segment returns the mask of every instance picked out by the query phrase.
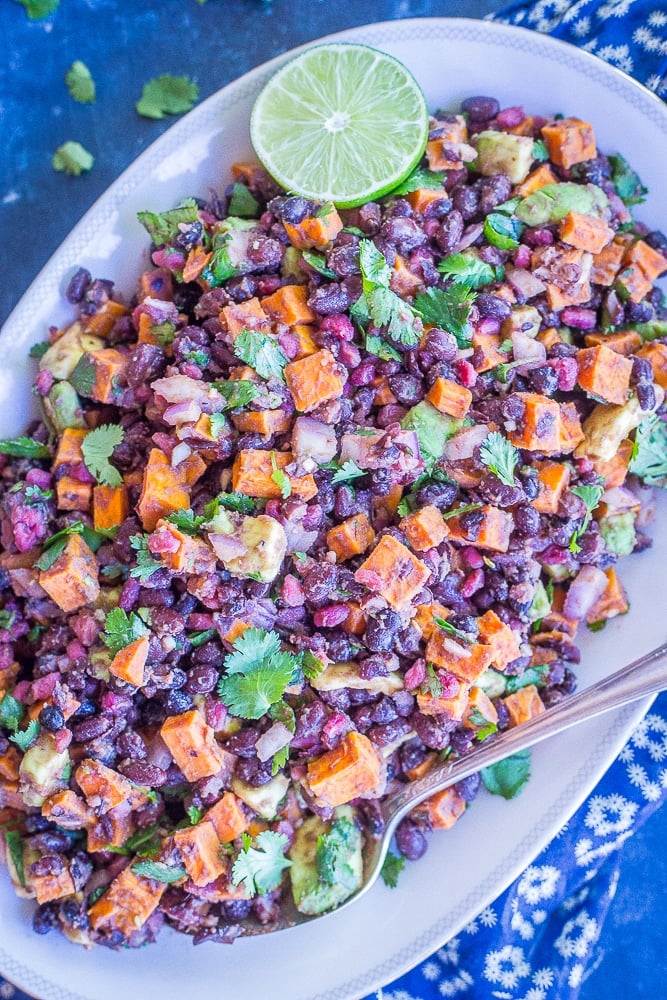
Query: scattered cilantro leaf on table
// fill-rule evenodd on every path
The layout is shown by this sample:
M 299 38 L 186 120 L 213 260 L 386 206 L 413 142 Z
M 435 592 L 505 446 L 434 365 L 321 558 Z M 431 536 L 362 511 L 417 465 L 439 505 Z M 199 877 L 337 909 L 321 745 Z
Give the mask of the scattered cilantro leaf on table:
M 85 464 L 89 472 L 97 479 L 100 484 L 113 487 L 122 485 L 123 480 L 119 471 L 108 462 L 116 446 L 122 443 L 125 433 L 121 426 L 113 424 L 103 424 L 88 433 L 82 442 L 81 447 Z
M 177 115 L 189 111 L 197 101 L 199 94 L 199 86 L 186 76 L 176 76 L 168 74 L 164 74 L 150 80 L 144 84 L 141 97 L 135 106 L 138 113 L 145 117 L 156 120 L 162 119 L 167 115 Z
M 499 480 L 506 486 L 514 486 L 514 480 L 515 470 L 519 460 L 518 450 L 499 432 L 493 430 L 487 437 L 480 448 L 480 459 Z
M 73 99 L 79 103 L 95 103 L 96 93 L 95 83 L 88 67 L 81 60 L 75 60 L 65 74 L 65 82 L 69 92 Z
M 67 141 L 58 148 L 52 157 L 52 166 L 57 171 L 66 173 L 72 176 L 78 176 L 83 172 L 89 171 L 94 163 L 94 156 L 77 141 Z
M 15 0 L 25 8 L 27 16 L 31 20 L 40 20 L 52 13 L 58 8 L 60 0 Z
M 126 613 L 121 607 L 115 607 L 107 614 L 104 625 L 104 631 L 101 637 L 105 645 L 115 654 L 132 642 L 147 635 L 148 630 L 145 624 L 135 612 Z
M 218 683 L 217 692 L 232 715 L 247 719 L 259 719 L 277 702 L 282 698 L 286 687 L 290 684 L 297 670 L 302 666 L 300 657 L 281 650 L 282 641 L 278 633 L 253 627 L 248 629 L 234 641 L 232 653 L 227 656 L 224 662 L 224 675 Z
M 288 842 L 285 835 L 274 831 L 266 830 L 258 834 L 254 841 L 257 846 L 252 848 L 252 839 L 246 834 L 242 834 L 243 848 L 234 862 L 232 873 L 232 881 L 234 885 L 244 884 L 247 891 L 253 895 L 258 894 L 263 895 L 278 887 L 281 881 L 283 871 L 291 866 L 291 860 L 285 857 L 284 852 Z
M 398 883 L 398 879 L 405 866 L 406 861 L 405 857 L 397 855 L 390 851 L 386 855 L 380 874 L 385 884 L 390 888 L 396 888 Z
M 415 296 L 414 308 L 425 323 L 433 324 L 453 334 L 460 348 L 470 347 L 471 341 L 471 332 L 468 322 L 474 296 L 472 289 L 465 285 L 455 283 L 446 288 L 431 287 Z
M 530 778 L 530 765 L 531 759 L 530 750 L 526 749 L 518 752 L 488 767 L 482 769 L 481 775 L 484 785 L 491 794 L 499 795 L 508 800 L 515 798 L 523 788 Z

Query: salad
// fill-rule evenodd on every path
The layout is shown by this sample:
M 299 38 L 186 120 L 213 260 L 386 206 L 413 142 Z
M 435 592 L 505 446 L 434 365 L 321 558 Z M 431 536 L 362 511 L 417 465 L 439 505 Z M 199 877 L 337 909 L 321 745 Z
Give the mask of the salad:
M 379 200 L 346 210 L 286 193 L 255 163 L 237 163 L 225 193 L 138 217 L 151 238 L 151 264 L 126 302 L 109 281 L 80 269 L 66 286 L 74 321 L 33 348 L 42 417 L 25 436 L 0 442 L 0 838 L 16 892 L 36 900 L 35 931 L 58 929 L 75 943 L 134 948 L 154 939 L 165 924 L 200 940 L 231 941 L 253 922 L 277 924 L 288 896 L 302 913 L 317 914 L 337 907 L 360 884 L 362 839 L 379 834 L 383 794 L 542 711 L 574 690 L 578 627 L 598 628 L 629 609 L 616 561 L 651 544 L 644 531 L 651 492 L 667 475 L 663 404 L 667 373 L 667 314 L 656 281 L 667 269 L 667 239 L 630 214 L 646 192 L 625 159 L 598 151 L 592 125 L 575 117 L 542 118 L 474 96 L 455 114 L 434 114 L 424 159 L 401 186 Z M 430 832 L 458 822 L 481 787 L 478 775 L 428 800 L 400 824 L 389 879 L 426 851 Z M 490 774 L 488 787 L 512 795 L 526 775 L 507 783 Z

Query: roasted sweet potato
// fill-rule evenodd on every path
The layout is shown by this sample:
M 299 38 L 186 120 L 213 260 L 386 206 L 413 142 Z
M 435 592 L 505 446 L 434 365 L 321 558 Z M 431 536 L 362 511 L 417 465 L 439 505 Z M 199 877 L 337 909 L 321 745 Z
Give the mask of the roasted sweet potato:
M 625 241 L 617 237 L 598 252 L 594 254 L 591 269 L 590 280 L 595 284 L 607 287 L 612 286 L 620 267 L 626 247 Z
M 433 171 L 456 169 L 461 166 L 461 161 L 452 147 L 459 143 L 467 142 L 468 132 L 466 120 L 462 115 L 456 115 L 453 121 L 440 121 L 436 122 L 437 136 L 427 142 L 426 153 L 429 169 Z
M 433 505 L 428 505 L 403 518 L 399 524 L 399 528 L 406 536 L 411 547 L 417 551 L 424 551 L 438 546 L 450 532 L 439 509 Z
M 70 789 L 63 789 L 49 796 L 42 805 L 41 810 L 44 817 L 64 829 L 71 830 L 79 830 L 92 825 L 96 820 L 95 813 L 80 796 Z
M 203 539 L 191 536 L 179 530 L 174 524 L 162 519 L 156 525 L 154 535 L 170 541 L 159 554 L 163 564 L 176 574 L 197 574 L 211 572 L 215 572 L 217 564 L 217 558 L 210 545 Z
M 407 547 L 390 535 L 385 535 L 355 573 L 355 580 L 382 596 L 392 607 L 398 610 L 408 606 L 414 597 L 423 587 L 430 575 L 430 571 Z
M 637 352 L 642 343 L 640 335 L 634 330 L 618 330 L 613 333 L 606 334 L 598 333 L 594 333 L 585 335 L 584 340 L 587 347 L 595 347 L 603 345 L 615 352 L 626 357 Z
M 434 631 L 439 628 L 434 619 L 439 618 L 447 620 L 451 613 L 449 609 L 439 602 L 417 605 L 416 613 L 412 620 L 412 624 L 417 626 L 425 640 L 428 640 Z
M 560 409 L 558 401 L 537 393 L 517 392 L 514 396 L 523 403 L 525 408 L 523 414 L 517 419 L 517 428 L 508 432 L 508 439 L 517 447 L 525 450 L 552 453 L 561 451 L 560 423 Z
M 283 409 L 276 409 L 272 410 L 260 410 L 256 411 L 248 410 L 231 415 L 231 420 L 235 428 L 243 433 L 256 433 L 268 438 L 273 435 L 286 433 L 290 428 L 292 421 L 291 415 Z
M 427 693 L 419 692 L 416 697 L 418 710 L 426 715 L 443 716 L 454 721 L 459 722 L 463 719 L 468 702 L 470 684 L 461 682 L 457 693 L 450 697 L 438 696 Z
M 492 656 L 491 664 L 500 671 L 521 655 L 520 643 L 516 635 L 508 625 L 503 622 L 493 610 L 487 610 L 478 620 L 480 641 L 491 648 Z
M 95 381 L 89 396 L 99 402 L 109 404 L 118 403 L 123 391 L 123 378 L 131 356 L 115 348 L 106 348 L 102 350 L 92 352 L 88 355 L 94 363 Z
M 313 337 L 313 328 L 307 325 L 301 324 L 297 324 L 291 328 L 291 335 L 297 338 L 298 342 L 298 350 L 294 356 L 294 360 L 299 360 L 313 354 L 317 353 L 319 348 Z
M 125 937 L 129 937 L 143 926 L 158 905 L 167 885 L 135 874 L 129 865 L 112 881 L 108 889 L 88 910 L 89 921 L 94 930 L 105 932 L 117 931 Z
M 511 515 L 495 506 L 485 505 L 480 508 L 479 514 L 481 519 L 472 521 L 470 529 L 459 516 L 448 518 L 449 540 L 467 545 L 473 542 L 476 547 L 487 551 L 498 552 L 506 552 L 509 546 L 509 542 L 513 524 Z
M 595 460 L 592 464 L 595 472 L 604 480 L 606 490 L 623 484 L 627 476 L 628 468 L 634 447 L 633 441 L 628 438 L 621 442 L 613 458 L 608 461 Z
M 258 298 L 254 297 L 240 303 L 234 303 L 224 307 L 221 312 L 221 318 L 233 340 L 245 329 L 267 333 L 271 333 L 271 323 Z
M 539 492 L 537 498 L 532 502 L 535 509 L 544 514 L 556 514 L 562 494 L 569 484 L 571 473 L 570 466 L 565 463 L 559 463 L 551 461 L 543 461 L 534 463 L 538 474 Z
M 423 288 L 423 280 L 417 275 L 410 270 L 404 258 L 399 254 L 397 254 L 392 268 L 390 280 L 390 289 L 403 298 L 413 295 Z
M 98 577 L 98 565 L 94 554 L 79 534 L 70 534 L 67 539 L 65 549 L 49 569 L 39 571 L 39 584 L 65 613 L 69 613 L 96 601 L 100 592 Z
M 435 189 L 427 188 L 420 188 L 408 193 L 405 197 L 415 213 L 423 215 L 427 208 L 434 202 L 448 197 L 444 188 Z
M 119 773 L 98 760 L 91 758 L 84 758 L 73 773 L 78 785 L 85 796 L 87 804 L 98 816 L 102 815 L 123 802 L 129 797 L 132 787 L 130 781 Z
M 18 781 L 19 777 L 19 768 L 22 759 L 17 749 L 10 745 L 0 756 L 0 781 Z
M 87 333 L 96 335 L 100 337 L 107 337 L 113 328 L 117 320 L 123 316 L 127 315 L 129 311 L 128 307 L 114 300 L 109 299 L 94 313 L 88 316 L 82 316 L 81 321 Z
M 316 317 L 314 312 L 307 303 L 308 289 L 306 285 L 291 284 L 282 286 L 273 293 L 261 299 L 261 306 L 264 311 L 272 320 L 291 326 L 298 324 L 308 324 L 314 322 Z
M 129 503 L 127 489 L 124 485 L 115 487 L 102 485 L 96 485 L 92 491 L 94 527 L 96 531 L 104 531 L 120 527 L 128 516 L 129 510 Z
M 604 571 L 608 581 L 606 589 L 587 614 L 586 621 L 591 624 L 595 622 L 606 620 L 626 613 L 629 609 L 629 604 L 622 584 L 614 566 Z
M 59 510 L 82 511 L 88 511 L 92 501 L 92 484 L 81 481 L 67 474 L 56 481 L 56 502 Z
M 281 498 L 283 487 L 272 478 L 276 470 L 283 470 L 293 462 L 292 452 L 280 452 L 257 449 L 246 449 L 238 452 L 232 470 L 232 489 L 252 497 L 267 498 Z M 317 487 L 312 474 L 301 476 L 288 476 L 292 494 L 306 500 L 310 499 L 316 495 Z
M 337 562 L 342 562 L 366 551 L 375 539 L 375 532 L 366 515 L 362 513 L 353 516 L 330 529 L 327 534 L 327 545 L 336 555 Z
M 65 428 L 62 432 L 54 459 L 53 466 L 54 470 L 64 464 L 77 464 L 83 462 L 83 454 L 81 446 L 84 439 L 89 432 L 88 430 L 76 428 Z
M 301 412 L 310 412 L 323 403 L 338 398 L 342 395 L 346 380 L 346 374 L 328 349 L 322 349 L 313 354 L 286 365 L 284 371 L 285 379 L 292 395 L 296 409 Z
M 284 223 L 285 229 L 291 244 L 298 249 L 325 249 L 336 237 L 343 227 L 343 223 L 333 204 L 329 202 L 321 206 L 317 211 L 315 215 L 306 217 L 298 223 Z
M 592 216 L 570 211 L 559 225 L 559 237 L 565 243 L 578 249 L 594 254 L 598 254 L 610 243 L 614 236 L 614 231 L 601 219 Z
M 656 279 L 667 270 L 667 259 L 643 240 L 639 239 L 624 252 L 621 269 L 615 281 L 623 287 L 628 297 L 634 302 L 641 302 L 651 290 Z
M 416 816 L 425 818 L 431 829 L 451 829 L 467 808 L 466 802 L 456 787 L 452 786 L 432 796 L 415 809 Z
M 144 683 L 145 667 L 149 650 L 149 641 L 147 637 L 143 636 L 130 643 L 115 654 L 109 666 L 109 672 L 113 675 L 136 687 L 142 687 Z
M 654 381 L 664 389 L 667 389 L 667 345 L 655 341 L 646 343 L 636 352 L 638 356 L 648 358 L 651 363 L 653 371 Z
M 499 350 L 501 343 L 504 338 L 499 335 L 475 332 L 472 337 L 473 351 L 471 362 L 476 371 L 480 374 L 491 370 L 507 361 L 507 356 Z
M 591 159 L 596 156 L 596 145 L 593 128 L 590 124 L 575 117 L 570 117 L 554 121 L 543 126 L 541 132 L 551 161 L 558 166 L 568 169 L 577 163 Z
M 550 164 L 545 162 L 533 170 L 526 178 L 516 189 L 516 194 L 524 198 L 543 187 L 552 184 L 557 183 L 558 179 L 551 168 Z
M 162 725 L 160 734 L 175 762 L 187 780 L 192 782 L 217 773 L 222 766 L 222 757 L 212 729 L 197 710 L 193 710 L 177 715 L 169 716 Z
M 191 881 L 198 886 L 203 886 L 209 884 L 226 871 L 227 865 L 220 852 L 221 845 L 214 824 L 205 820 L 195 825 L 176 831 L 173 836 L 173 841 L 180 854 L 185 868 Z
M 219 841 L 224 844 L 233 841 L 248 828 L 249 820 L 238 797 L 232 791 L 226 791 L 215 805 L 208 809 L 204 819 L 213 825 Z
M 470 690 L 467 707 L 462 721 L 465 728 L 476 730 L 483 727 L 487 724 L 495 725 L 498 720 L 498 713 L 492 701 L 480 687 L 473 686 Z
M 428 663 L 451 672 L 460 680 L 470 684 L 474 683 L 492 662 L 493 658 L 493 649 L 489 646 L 480 642 L 472 642 L 468 643 L 457 639 L 438 627 L 431 634 L 427 644 L 425 657 Z
M 626 401 L 628 394 L 633 362 L 603 345 L 578 350 L 576 357 L 578 368 L 578 382 L 580 387 L 600 401 L 621 405 Z
M 452 380 L 438 376 L 425 398 L 441 412 L 462 420 L 469 410 L 472 400 L 472 394 L 470 390 Z
M 383 780 L 384 766 L 381 756 L 371 741 L 364 735 L 355 730 L 346 735 L 336 747 L 310 762 L 307 767 L 307 784 L 319 805 L 335 808 L 379 788 Z
M 166 454 L 158 448 L 151 448 L 144 472 L 141 494 L 137 506 L 137 512 L 146 531 L 152 531 L 160 519 L 176 511 L 188 508 L 190 504 L 189 493 L 181 472 L 173 468 Z
M 60 872 L 49 874 L 32 874 L 32 882 L 36 899 L 39 905 L 75 894 L 75 886 L 68 867 L 65 863 Z
M 112 847 L 121 847 L 136 830 L 136 821 L 128 802 L 126 801 L 107 812 L 91 825 L 87 829 L 86 847 L 88 852 L 102 851 Z
M 532 684 L 526 686 L 507 696 L 502 699 L 504 705 L 507 710 L 511 727 L 517 726 L 544 712 L 545 708 L 536 686 Z

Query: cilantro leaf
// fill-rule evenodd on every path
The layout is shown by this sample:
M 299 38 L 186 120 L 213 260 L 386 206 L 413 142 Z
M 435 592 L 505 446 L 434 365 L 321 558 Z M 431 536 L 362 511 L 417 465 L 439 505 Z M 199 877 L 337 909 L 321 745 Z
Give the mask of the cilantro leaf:
M 195 515 L 192 509 L 188 509 L 175 511 L 168 515 L 165 520 L 175 525 L 179 531 L 191 536 L 195 536 L 198 532 L 200 527 L 205 523 L 207 517 Z
M 218 683 L 217 691 L 230 712 L 240 718 L 259 719 L 281 698 L 301 664 L 299 658 L 281 649 L 281 639 L 277 632 L 254 628 L 247 628 L 233 643 L 233 652 L 227 656 L 224 662 L 224 675 Z
M 20 833 L 16 830 L 5 830 L 4 836 L 6 847 L 20 885 L 25 887 L 26 883 L 25 874 L 23 842 Z
M 311 650 L 305 649 L 301 655 L 301 667 L 304 677 L 309 680 L 316 678 L 320 674 L 324 668 L 324 664 Z
M 510 694 L 528 685 L 544 686 L 549 674 L 549 665 L 538 665 L 526 668 L 521 675 L 513 675 L 506 678 L 505 685 L 505 693 Z
M 245 406 L 254 399 L 255 399 L 259 392 L 258 386 L 253 382 L 249 380 L 229 381 L 217 381 L 212 383 L 215 388 L 225 399 L 225 409 L 232 409 Z
M 205 811 L 204 809 L 195 805 L 188 806 L 186 811 L 191 825 L 196 825 L 200 822 L 204 815 Z
M 25 753 L 36 740 L 40 730 L 40 725 L 35 719 L 29 721 L 25 730 L 16 730 L 13 734 L 9 736 L 9 740 L 13 742 Z
M 116 846 L 106 845 L 105 850 L 124 855 L 136 854 L 142 858 L 157 854 L 162 849 L 163 835 L 160 824 L 156 823 L 149 826 L 130 836 L 122 845 Z
M 380 874 L 385 884 L 390 888 L 396 888 L 398 883 L 398 879 L 405 866 L 406 860 L 404 856 L 395 855 L 390 850 L 386 856 Z
M 13 439 L 0 439 L 0 454 L 5 454 L 14 457 L 24 457 L 38 459 L 45 459 L 51 457 L 51 449 L 46 445 L 24 436 L 20 436 Z
M 515 798 L 520 792 L 530 778 L 530 750 L 526 749 L 518 752 L 488 767 L 481 770 L 482 781 L 487 789 L 491 794 L 499 795 L 508 800 Z
M 574 533 L 570 542 L 569 547 L 570 551 L 575 554 L 580 551 L 578 540 L 585 532 L 591 519 L 592 514 L 598 504 L 601 497 L 604 492 L 604 487 L 597 485 L 581 485 L 572 487 L 571 492 L 576 496 L 583 500 L 586 506 L 586 512 L 580 526 Z
M 58 8 L 60 0 L 15 0 L 25 8 L 27 15 L 30 20 L 40 20 L 52 13 Z
M 207 629 L 190 633 L 186 636 L 192 647 L 196 648 L 216 637 L 218 634 L 216 629 L 212 628 L 211 629 Z
M 284 471 L 278 467 L 275 454 L 275 451 L 271 451 L 271 458 L 272 470 L 271 477 L 272 481 L 280 488 L 281 492 L 282 498 L 286 499 L 290 497 L 292 492 L 292 488 L 289 476 Z
M 23 717 L 25 710 L 24 705 L 10 694 L 6 693 L 0 703 L 0 727 L 15 732 L 18 728 Z
M 514 486 L 514 481 L 515 470 L 519 460 L 518 450 L 499 432 L 494 431 L 489 434 L 480 448 L 480 459 L 499 480 L 506 486 Z
M 479 288 L 496 280 L 496 273 L 493 267 L 478 257 L 474 251 L 465 251 L 448 256 L 437 265 L 439 271 L 456 283 L 464 284 L 473 289 Z
M 87 66 L 81 60 L 75 60 L 65 74 L 65 82 L 70 94 L 74 100 L 80 103 L 94 103 L 96 95 L 95 83 L 91 74 Z
M 514 249 L 519 246 L 519 238 L 525 226 L 517 218 L 497 212 L 492 212 L 487 215 L 484 222 L 484 234 L 489 243 L 494 246 L 504 250 Z
M 158 570 L 162 568 L 161 564 L 155 560 L 152 554 L 148 548 L 146 535 L 135 535 L 130 537 L 130 543 L 132 547 L 136 552 L 136 565 L 130 571 L 130 576 L 140 580 L 143 583 Z
M 391 271 L 384 256 L 370 239 L 362 239 L 359 244 L 359 262 L 362 279 L 362 295 L 351 311 L 359 319 L 370 318 L 375 326 L 385 328 L 389 337 L 396 342 L 408 346 L 414 346 L 418 343 L 421 332 L 418 314 L 389 287 Z
M 476 737 L 480 742 L 497 732 L 498 727 L 496 723 L 484 716 L 479 709 L 475 707 L 470 712 L 467 717 L 467 722 L 476 728 Z
M 446 193 L 443 187 L 445 175 L 445 171 L 435 172 L 419 166 L 409 174 L 407 178 L 391 191 L 387 197 L 392 197 L 404 195 L 420 189 L 434 190 L 438 190 L 442 189 L 442 197 L 446 198 Z
M 306 249 L 301 252 L 304 261 L 319 274 L 330 279 L 336 279 L 336 273 L 326 266 L 325 256 Z
M 538 139 L 533 141 L 533 158 L 538 162 L 544 162 L 550 159 L 546 145 L 542 139 Z
M 96 379 L 96 370 L 94 360 L 90 353 L 83 353 L 77 362 L 68 380 L 77 393 L 84 396 L 91 396 L 93 391 Z
M 77 141 L 67 141 L 56 150 L 52 158 L 52 167 L 59 172 L 64 172 L 72 176 L 78 176 L 83 172 L 89 171 L 94 163 L 94 157 Z
M 107 647 L 115 654 L 135 640 L 147 635 L 149 630 L 139 616 L 135 612 L 126 613 L 121 607 L 115 607 L 107 614 L 104 625 L 104 631 L 101 636 L 102 640 Z
M 365 340 L 365 348 L 367 352 L 376 356 L 383 360 L 394 360 L 401 361 L 402 357 L 400 353 L 381 337 L 367 333 Z
M 629 471 L 636 475 L 648 485 L 667 488 L 667 423 L 663 422 L 657 415 L 651 414 L 643 419 L 636 430 L 633 452 L 629 465 Z
M 232 191 L 228 207 L 228 215 L 245 218 L 255 218 L 259 216 L 260 212 L 260 207 L 259 203 L 245 184 L 235 182 L 232 187 Z
M 288 361 L 276 338 L 258 331 L 243 329 L 236 338 L 233 345 L 233 353 L 257 372 L 262 378 L 267 379 L 274 377 L 284 383 L 283 370 Z
M 460 348 L 469 347 L 471 342 L 471 331 L 468 323 L 474 295 L 471 289 L 465 285 L 455 283 L 445 288 L 429 287 L 426 291 L 415 296 L 414 308 L 425 323 L 433 324 L 453 334 Z
M 10 629 L 16 618 L 16 611 L 12 610 L 2 609 L 0 611 L 0 630 Z
M 238 513 L 251 514 L 257 510 L 257 503 L 255 499 L 239 492 L 234 491 L 229 493 L 221 493 L 206 505 L 204 509 L 204 514 L 207 521 L 213 520 L 221 507 L 226 510 L 230 510 Z
M 328 885 L 341 885 L 350 892 L 358 887 L 358 877 L 349 865 L 350 845 L 358 836 L 358 832 L 350 820 L 340 816 L 333 824 L 330 830 L 318 838 L 316 848 L 316 863 L 319 880 Z
M 151 80 L 144 84 L 141 97 L 135 106 L 138 113 L 142 116 L 156 120 L 164 118 L 167 114 L 174 115 L 181 114 L 188 111 L 193 107 L 199 96 L 199 86 L 186 76 L 176 76 L 168 74 L 163 74 Z
M 433 620 L 436 625 L 443 630 L 446 634 L 450 635 L 454 638 L 461 640 L 468 643 L 472 641 L 469 634 L 455 627 L 445 619 L 438 616 L 434 616 Z
M 82 521 L 75 521 L 49 538 L 45 543 L 45 547 L 40 557 L 35 561 L 35 567 L 44 571 L 49 570 L 66 548 L 69 535 L 80 534 L 92 550 L 96 551 L 102 542 L 102 536 L 86 526 Z
M 199 221 L 199 209 L 194 199 L 190 198 L 184 201 L 179 207 L 160 213 L 154 213 L 147 211 L 141 211 L 137 213 L 138 221 L 143 225 L 155 246 L 162 246 L 174 240 L 180 233 L 179 225 L 193 223 Z
M 265 830 L 258 834 L 255 840 L 256 847 L 250 846 L 252 842 L 248 835 L 243 835 L 243 848 L 235 860 L 232 870 L 232 881 L 234 885 L 244 884 L 246 889 L 251 895 L 268 893 L 280 885 L 283 871 L 292 865 L 291 860 L 285 857 L 284 852 L 288 843 L 286 835 L 269 830 Z
M 607 156 L 612 169 L 611 179 L 617 193 L 626 206 L 631 206 L 643 202 L 647 193 L 647 189 L 642 182 L 638 175 L 626 160 L 619 154 Z
M 426 677 L 424 683 L 425 692 L 434 698 L 439 698 L 443 692 L 443 685 L 432 663 L 426 663 Z
M 342 463 L 342 464 L 333 475 L 332 482 L 335 485 L 361 477 L 367 474 L 367 471 L 360 468 L 354 461 L 350 459 Z
M 97 479 L 100 484 L 112 487 L 122 485 L 123 480 L 119 471 L 107 461 L 114 450 L 124 439 L 125 433 L 121 426 L 113 424 L 103 424 L 86 434 L 81 444 L 84 462 L 88 470 Z
M 163 862 L 148 860 L 135 863 L 132 867 L 132 871 L 136 874 L 162 883 L 171 884 L 187 877 L 187 873 L 185 867 L 175 866 L 171 866 Z
M 41 341 L 32 345 L 28 353 L 30 358 L 37 359 L 41 358 L 52 345 L 49 341 Z

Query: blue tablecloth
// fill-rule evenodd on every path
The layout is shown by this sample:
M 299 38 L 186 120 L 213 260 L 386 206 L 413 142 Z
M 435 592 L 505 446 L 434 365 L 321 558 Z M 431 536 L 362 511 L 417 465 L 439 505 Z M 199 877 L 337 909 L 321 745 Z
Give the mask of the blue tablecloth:
M 576 1000 L 617 884 L 622 845 L 667 798 L 667 694 L 661 695 L 591 795 L 561 831 L 512 886 L 428 960 L 366 1000 L 438 1000 L 465 996 L 466 1000 L 485 1000 L 491 996 L 508 1000 Z M 571 4 L 566 0 L 539 0 L 535 3 L 512 3 L 494 16 L 496 20 L 548 33 L 585 48 L 638 79 L 660 96 L 667 96 L 667 11 L 646 0 L 582 0 Z M 0 978 L 0 1000 L 27 1000 L 26 995 Z

